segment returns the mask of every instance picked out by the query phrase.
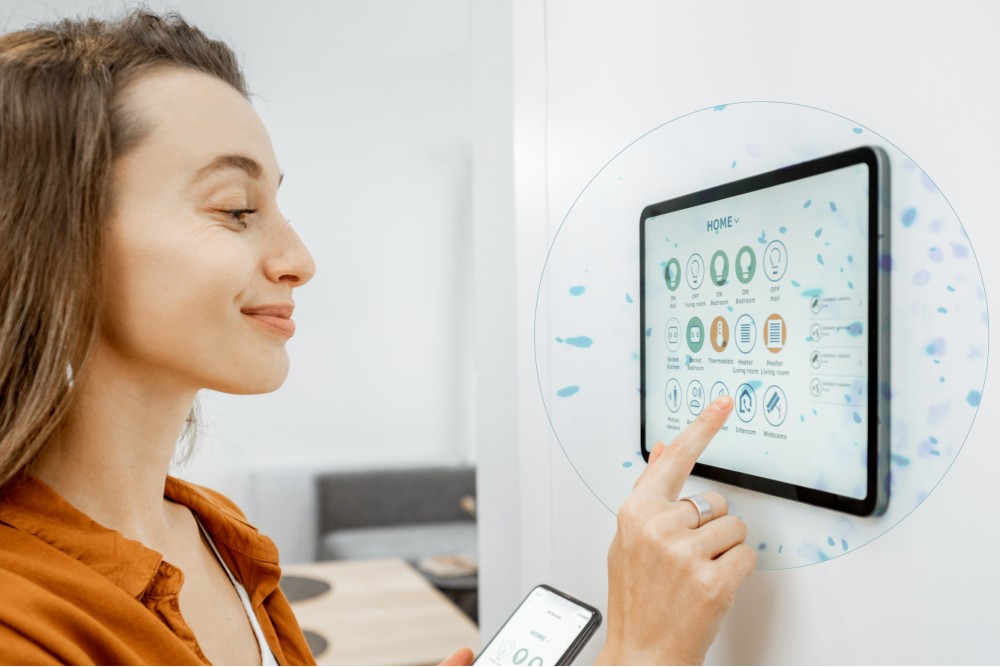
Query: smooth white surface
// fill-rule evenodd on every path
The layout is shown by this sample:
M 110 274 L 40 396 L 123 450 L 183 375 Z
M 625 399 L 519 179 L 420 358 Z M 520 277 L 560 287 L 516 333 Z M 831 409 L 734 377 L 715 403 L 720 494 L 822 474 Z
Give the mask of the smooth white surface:
M 683 113 L 725 102 L 761 99 L 791 101 L 830 110 L 861 122 L 895 142 L 932 177 L 956 209 L 982 262 L 991 312 L 999 312 L 1000 275 L 989 254 L 1000 239 L 994 225 L 996 161 L 1000 141 L 994 125 L 997 89 L 987 86 L 1000 53 L 992 34 L 1000 8 L 987 2 L 831 3 L 760 2 L 752 3 L 577 2 L 550 0 L 547 4 L 547 181 L 550 231 L 588 181 L 617 151 L 644 132 Z M 901 524 L 862 549 L 821 564 L 788 571 L 755 573 L 743 588 L 708 660 L 717 663 L 980 663 L 997 661 L 995 634 L 1000 573 L 994 565 L 1000 540 L 992 529 L 1000 516 L 992 474 L 1000 465 L 988 415 L 996 410 L 995 379 L 988 375 L 980 415 L 957 462 L 929 498 Z M 606 600 L 605 559 L 615 520 L 584 487 L 558 449 L 552 459 L 552 488 L 522 490 L 521 502 L 552 509 L 552 584 L 600 608 Z M 603 638 L 597 637 L 578 662 L 593 660 Z M 532 26 L 514 24 L 515 34 Z
M 550 504 L 533 500 L 551 488 L 549 462 L 552 453 L 547 441 L 548 423 L 537 392 L 533 355 L 533 306 L 547 246 L 545 191 L 545 141 L 544 4 L 529 0 L 513 2 L 478 2 L 470 4 L 470 42 L 473 66 L 473 191 L 475 304 L 477 485 L 480 567 L 479 585 L 481 642 L 488 642 L 531 588 L 549 577 L 551 570 Z M 533 503 L 520 502 L 526 495 Z

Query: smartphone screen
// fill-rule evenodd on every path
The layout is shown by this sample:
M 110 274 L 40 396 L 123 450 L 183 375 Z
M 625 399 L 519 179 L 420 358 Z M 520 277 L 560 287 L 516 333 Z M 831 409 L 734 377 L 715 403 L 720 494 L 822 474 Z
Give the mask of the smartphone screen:
M 601 622 L 600 612 L 593 608 L 545 585 L 539 585 L 532 590 L 504 625 L 475 660 L 474 665 L 569 665 Z

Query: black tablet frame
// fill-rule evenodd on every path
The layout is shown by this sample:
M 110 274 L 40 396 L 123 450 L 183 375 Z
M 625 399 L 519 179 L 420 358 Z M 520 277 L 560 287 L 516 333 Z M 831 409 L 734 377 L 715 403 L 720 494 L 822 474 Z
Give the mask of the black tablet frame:
M 889 435 L 889 400 L 880 389 L 889 382 L 889 265 L 883 266 L 882 257 L 890 257 L 888 229 L 889 211 L 889 159 L 882 149 L 872 146 L 863 146 L 767 172 L 647 206 L 642 211 L 639 228 L 640 278 L 640 363 L 641 425 L 640 444 L 643 457 L 648 463 L 649 453 L 646 444 L 646 404 L 645 225 L 648 218 L 761 190 L 858 164 L 868 165 L 869 278 L 868 329 L 867 485 L 865 498 L 860 499 L 696 462 L 692 474 L 702 477 L 788 499 L 862 516 L 884 513 L 888 504 Z

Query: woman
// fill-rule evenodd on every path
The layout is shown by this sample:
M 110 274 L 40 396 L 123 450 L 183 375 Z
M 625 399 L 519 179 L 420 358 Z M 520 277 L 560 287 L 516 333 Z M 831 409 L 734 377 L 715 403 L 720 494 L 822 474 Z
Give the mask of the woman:
M 270 392 L 282 385 L 289 366 L 284 344 L 293 333 L 293 291 L 310 280 L 315 268 L 311 257 L 275 204 L 282 177 L 266 131 L 248 101 L 246 85 L 231 50 L 175 17 L 135 12 L 117 21 L 66 21 L 0 37 L 0 507 L 0 663 L 313 664 L 313 660 L 279 584 L 277 551 L 225 497 L 166 475 L 179 436 L 190 422 L 196 394 L 202 388 L 237 394 Z M 676 499 L 693 462 L 730 413 L 729 400 L 717 403 L 668 447 L 656 446 L 647 469 L 619 514 L 619 529 L 609 553 L 608 640 L 599 659 L 626 663 L 701 662 L 738 585 L 754 567 L 742 522 L 727 515 L 723 498 L 705 493 L 709 507 Z M 468 665 L 472 653 L 464 648 L 448 662 Z

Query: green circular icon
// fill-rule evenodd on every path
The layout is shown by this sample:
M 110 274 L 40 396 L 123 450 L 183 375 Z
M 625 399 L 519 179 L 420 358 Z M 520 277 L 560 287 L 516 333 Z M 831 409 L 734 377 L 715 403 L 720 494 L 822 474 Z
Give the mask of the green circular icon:
M 710 264 L 710 270 L 713 284 L 717 286 L 722 286 L 726 284 L 728 280 L 730 266 L 728 257 L 722 250 L 718 250 L 713 254 Z
M 686 330 L 687 344 L 691 351 L 696 353 L 700 351 L 704 343 L 704 327 L 702 321 L 697 317 L 692 317 L 688 322 Z
M 756 269 L 756 257 L 753 249 L 749 246 L 744 246 L 737 252 L 735 263 L 735 271 L 737 279 L 743 284 L 747 284 L 753 279 Z
M 673 291 L 676 290 L 679 285 L 681 278 L 681 270 L 679 261 L 674 257 L 667 262 L 664 273 L 666 284 L 669 290 Z

